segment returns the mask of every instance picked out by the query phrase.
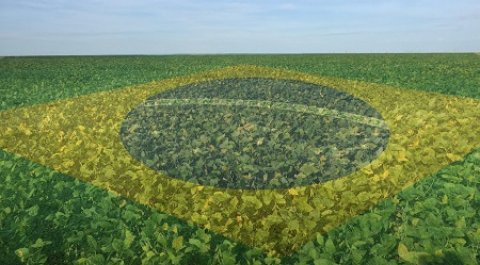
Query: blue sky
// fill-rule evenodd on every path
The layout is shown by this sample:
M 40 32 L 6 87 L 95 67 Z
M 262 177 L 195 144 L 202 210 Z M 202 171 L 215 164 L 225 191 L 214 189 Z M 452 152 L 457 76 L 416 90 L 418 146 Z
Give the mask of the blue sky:
M 76 1 L 58 0 L 0 0 L 0 55 L 97 54 L 155 54 L 196 53 L 301 53 L 386 52 L 480 52 L 480 0 L 339 0 L 335 1 L 293 0 L 135 0 L 80 0 Z

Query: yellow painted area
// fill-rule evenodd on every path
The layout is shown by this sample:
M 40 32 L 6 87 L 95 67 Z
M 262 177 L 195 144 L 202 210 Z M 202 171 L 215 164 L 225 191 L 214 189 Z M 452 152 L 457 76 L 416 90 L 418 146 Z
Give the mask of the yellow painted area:
M 252 66 L 236 66 L 208 72 L 135 86 L 109 92 L 104 92 L 38 105 L 0 112 L 2 127 L 0 134 L 0 148 L 15 153 L 69 175 L 130 198 L 159 210 L 189 221 L 251 246 L 260 248 L 272 255 L 288 255 L 313 238 L 316 232 L 328 231 L 387 197 L 391 196 L 418 180 L 437 171 L 480 146 L 480 100 L 396 88 L 383 85 L 318 76 L 284 70 Z M 244 190 L 224 189 L 198 185 L 162 175 L 132 158 L 122 145 L 119 134 L 120 127 L 128 112 L 147 98 L 163 91 L 194 82 L 233 77 L 260 77 L 298 80 L 328 86 L 351 94 L 365 101 L 382 114 L 391 133 L 387 149 L 369 165 L 350 175 L 323 183 L 303 187 L 280 190 Z

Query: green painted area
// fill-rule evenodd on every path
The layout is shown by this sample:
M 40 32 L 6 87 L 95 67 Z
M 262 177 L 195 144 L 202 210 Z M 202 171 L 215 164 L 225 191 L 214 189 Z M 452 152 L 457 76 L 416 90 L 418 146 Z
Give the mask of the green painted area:
M 0 151 L 0 264 L 122 264 L 190 264 L 194 262 L 200 264 L 416 264 L 479 264 L 480 234 L 480 150 L 476 150 L 465 158 L 424 179 L 390 199 L 384 201 L 364 214 L 356 217 L 339 227 L 309 242 L 294 255 L 281 259 L 267 256 L 260 251 L 254 250 L 182 221 L 56 172 L 16 156 Z M 0 62 L 0 110 L 105 90 L 224 66 L 242 63 L 273 66 L 319 74 L 476 98 L 480 98 L 480 62 L 476 54 L 408 54 L 404 55 L 328 55 L 202 56 L 62 57 L 3 58 Z
M 424 264 L 478 264 L 480 260 L 479 254 L 480 244 L 480 149 L 466 156 L 464 160 L 447 166 L 439 172 L 420 181 L 398 194 L 392 199 L 385 200 L 366 213 L 356 217 L 330 232 L 325 236 L 317 236 L 317 240 L 308 243 L 299 251 L 291 257 L 284 259 L 285 264 L 312 264 L 316 260 L 318 264 Z
M 384 84 L 448 94 L 480 98 L 478 90 L 480 82 L 480 61 L 475 53 L 469 54 L 365 54 L 299 55 L 217 55 L 195 56 L 111 56 L 77 57 L 73 56 L 55 57 L 6 57 L 1 60 L 0 68 L 0 109 L 23 106 L 105 90 L 120 88 L 127 85 L 144 83 L 153 80 L 157 80 L 231 65 L 250 64 L 277 67 L 309 73 Z
M 113 264 L 190 264 L 213 264 L 221 260 L 234 260 L 238 262 L 256 259 L 263 259 L 264 255 L 261 251 L 251 250 L 237 243 L 227 240 L 221 236 L 200 229 L 178 219 L 110 193 L 91 184 L 82 182 L 25 159 L 0 151 L 0 264 Z
M 248 248 L 224 238 L 95 187 L 55 172 L 42 166 L 0 151 L 0 264 L 22 264 L 21 260 L 28 264 L 138 264 L 365 264 L 410 264 L 406 261 L 424 264 L 476 264 L 480 260 L 477 255 L 480 245 L 480 150 L 466 156 L 465 160 L 451 165 L 400 193 L 392 199 L 384 201 L 366 213 L 356 217 L 325 235 L 317 235 L 316 239 L 308 243 L 294 255 L 282 259 L 264 256 L 261 251 Z

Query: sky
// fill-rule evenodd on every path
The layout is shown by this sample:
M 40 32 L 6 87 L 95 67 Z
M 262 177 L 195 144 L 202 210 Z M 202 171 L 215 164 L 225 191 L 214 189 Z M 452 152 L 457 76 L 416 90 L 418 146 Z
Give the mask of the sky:
M 17 55 L 43 55 L 156 54 L 253 53 L 343 53 L 426 52 L 480 52 L 480 0 L 343 0 L 331 1 L 317 0 L 143 0 L 0 0 L 0 56 Z

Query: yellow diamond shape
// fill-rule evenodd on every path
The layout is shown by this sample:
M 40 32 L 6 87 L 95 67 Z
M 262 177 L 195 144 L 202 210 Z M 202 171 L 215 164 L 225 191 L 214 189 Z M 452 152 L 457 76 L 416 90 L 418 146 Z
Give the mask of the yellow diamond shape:
M 381 200 L 394 194 L 423 177 L 433 173 L 455 160 L 461 159 L 464 155 L 480 145 L 480 100 L 394 88 L 388 86 L 328 77 L 319 77 L 291 71 L 253 66 L 236 66 L 208 72 L 135 86 L 109 92 L 102 92 L 70 99 L 0 112 L 2 127 L 0 134 L 0 148 L 15 153 L 64 173 L 133 199 L 167 213 L 171 214 L 273 254 L 288 255 L 310 240 L 315 233 L 327 231 L 367 209 Z M 282 190 L 248 190 L 224 189 L 199 185 L 162 175 L 134 159 L 123 147 L 119 134 L 121 124 L 129 111 L 149 97 L 169 89 L 192 83 L 225 78 L 242 78 L 259 77 L 296 80 L 328 86 L 350 94 L 364 101 L 381 113 L 390 130 L 390 139 L 386 150 L 369 165 L 345 177 L 309 186 Z

